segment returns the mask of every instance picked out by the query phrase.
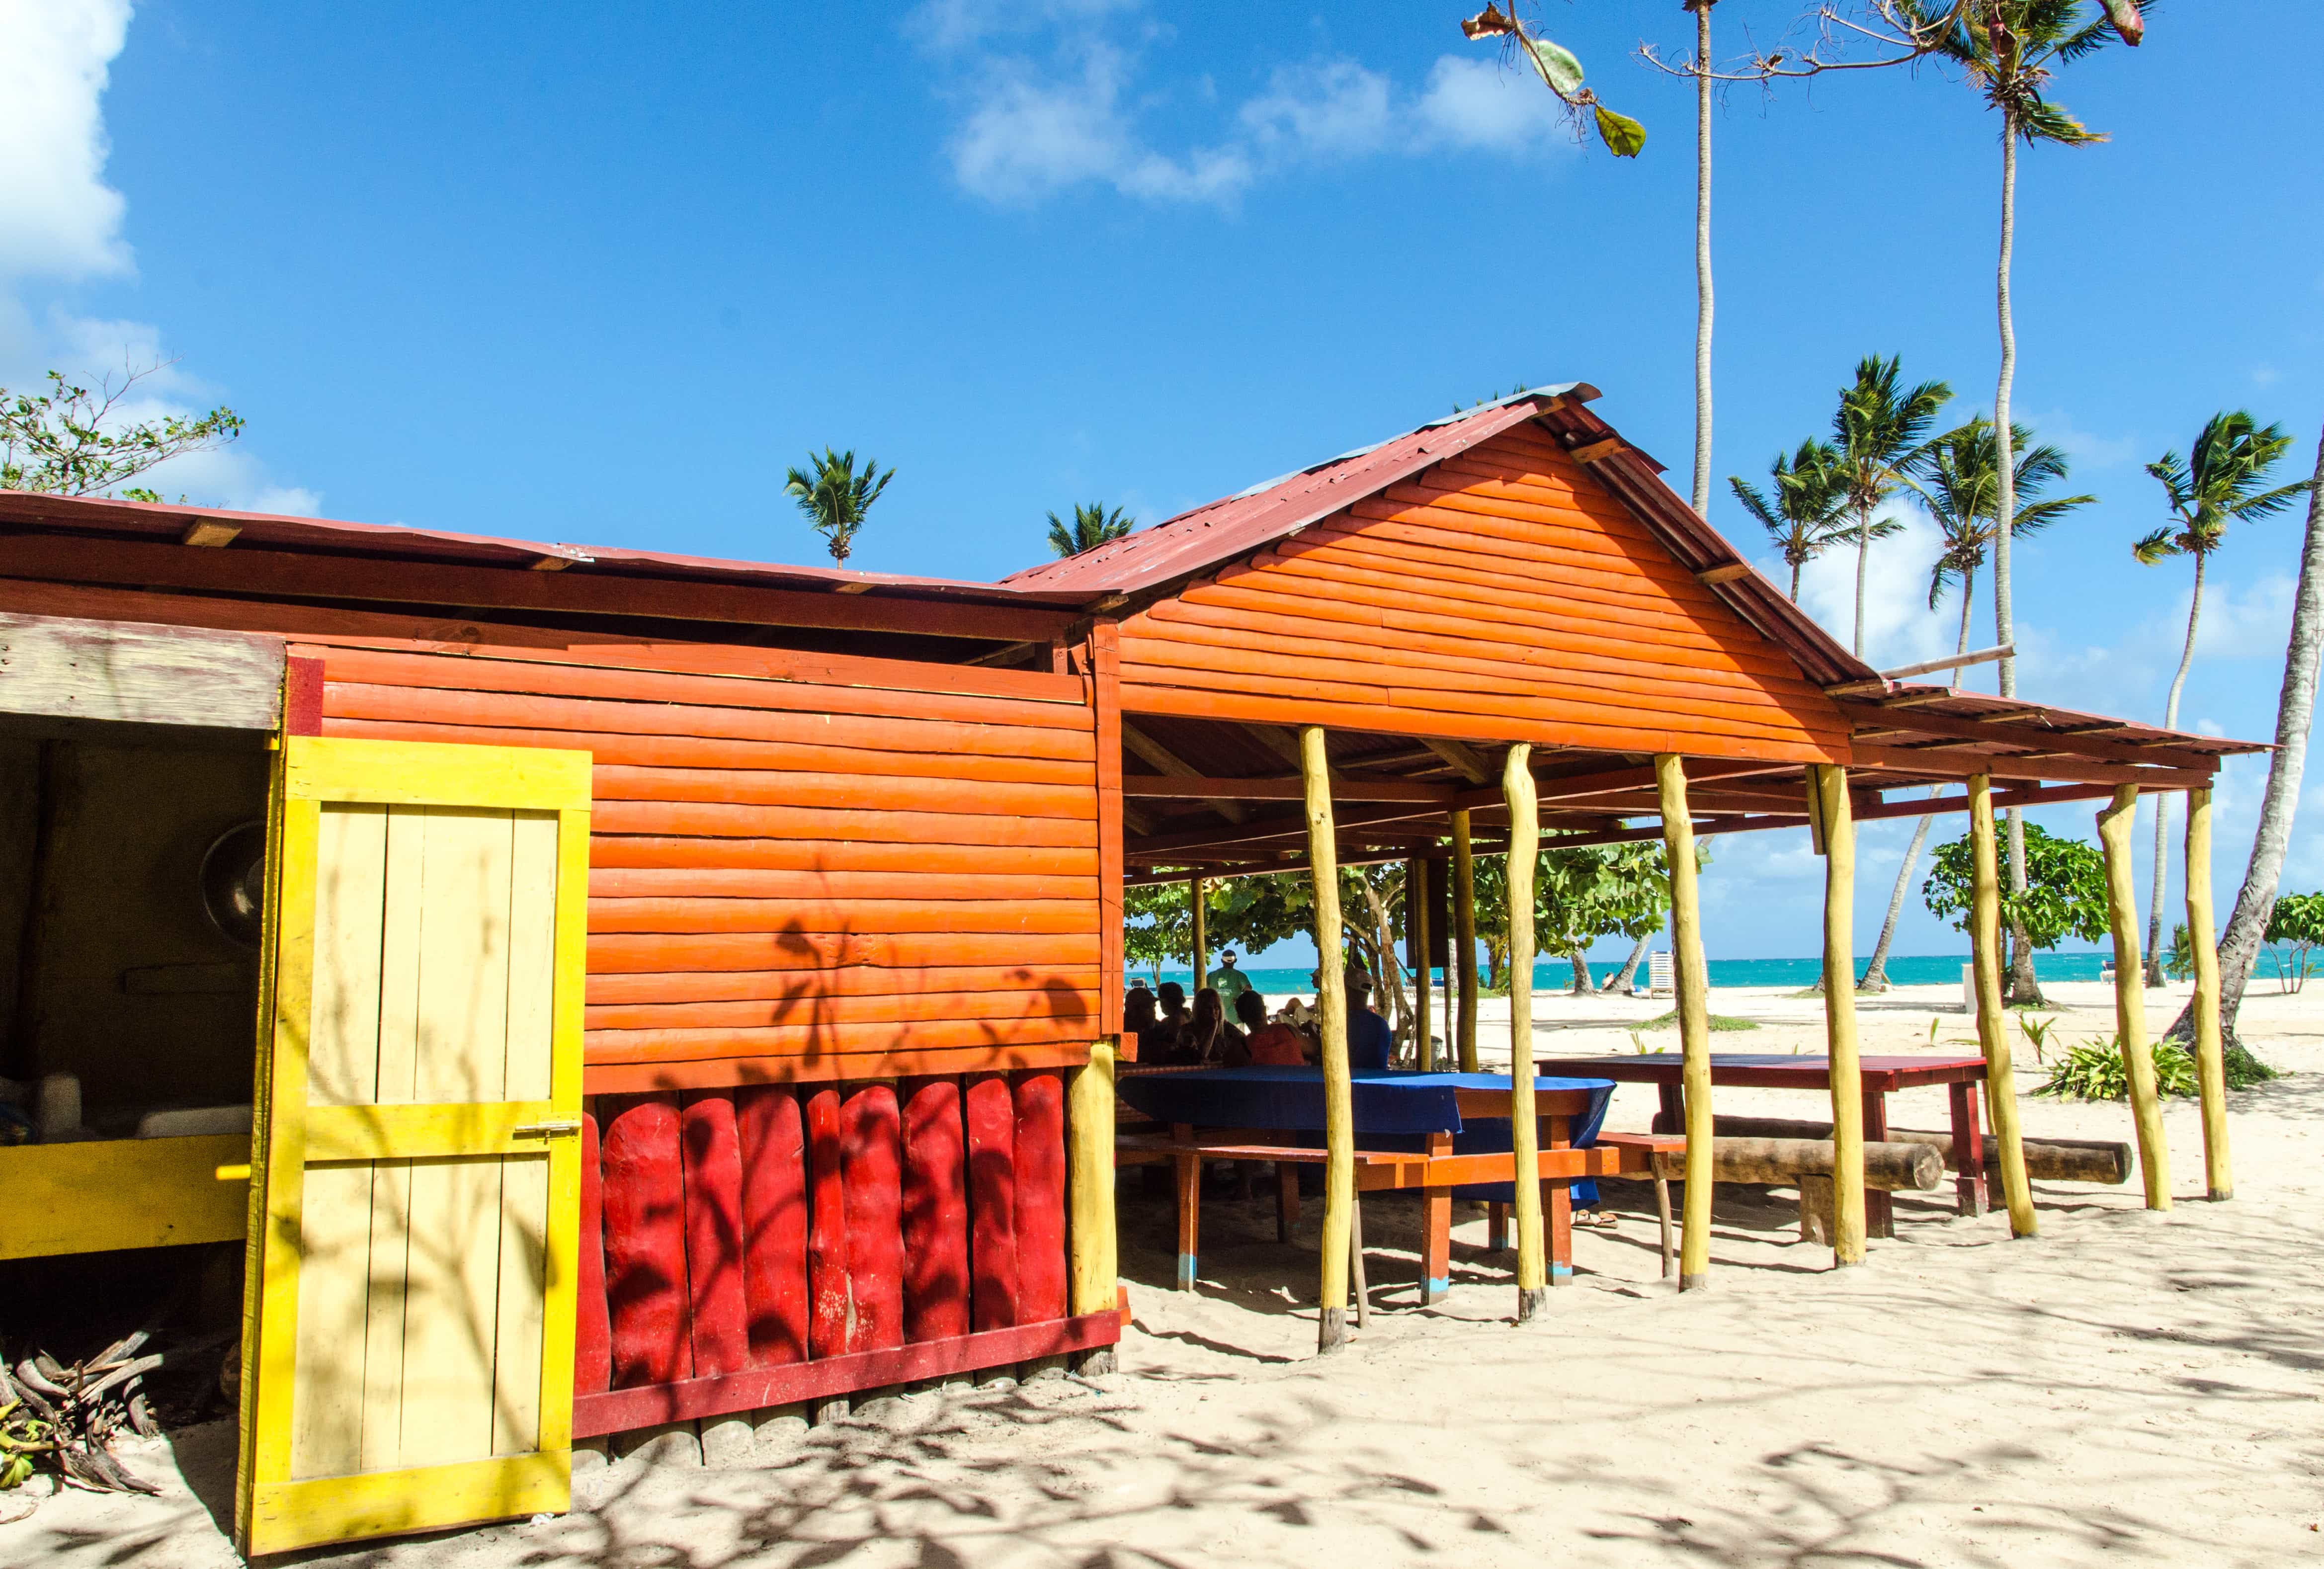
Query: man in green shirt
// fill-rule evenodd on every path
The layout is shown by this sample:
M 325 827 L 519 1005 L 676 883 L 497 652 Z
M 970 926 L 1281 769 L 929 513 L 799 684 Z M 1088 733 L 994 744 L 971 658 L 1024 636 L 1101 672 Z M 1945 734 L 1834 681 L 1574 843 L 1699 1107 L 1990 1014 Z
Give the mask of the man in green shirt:
M 1211 973 L 1205 982 L 1205 985 L 1218 993 L 1222 1005 L 1231 1017 L 1236 998 L 1251 989 L 1251 983 L 1236 966 L 1237 955 L 1231 949 L 1220 953 L 1220 967 Z

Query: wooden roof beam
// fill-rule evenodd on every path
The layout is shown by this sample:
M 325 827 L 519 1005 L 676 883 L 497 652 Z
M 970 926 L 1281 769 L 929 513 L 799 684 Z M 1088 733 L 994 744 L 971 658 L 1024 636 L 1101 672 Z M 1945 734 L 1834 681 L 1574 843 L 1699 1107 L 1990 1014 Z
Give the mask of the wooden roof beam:
M 2213 754 L 2190 750 L 2166 741 L 2139 744 L 2074 731 L 2027 726 L 2014 723 L 2014 716 L 1977 718 L 1923 712 L 1900 719 L 1893 718 L 1887 706 L 1845 702 L 1836 705 L 1847 718 L 1878 727 L 1883 734 L 1899 731 L 2075 754 L 2113 761 L 2136 763 L 2160 761 L 2188 768 L 2215 768 L 2217 760 Z
M 1484 756 L 1468 743 L 1453 739 L 1424 737 L 1423 742 L 1428 750 L 1461 772 L 1471 785 L 1480 786 L 1489 783 L 1495 776 L 1491 765 Z
M 1913 749 L 1861 744 L 1853 747 L 1855 769 L 1906 773 L 1960 780 L 1981 772 L 1997 780 L 2068 780 L 2088 783 L 2134 784 L 2148 789 L 2171 790 L 2210 787 L 2216 768 L 2187 769 L 2146 768 L 2075 758 L 2034 759 L 1971 751 L 1964 742 Z
M 1178 757 L 1166 747 L 1125 719 L 1120 724 L 1123 743 L 1148 764 L 1168 776 L 1183 779 L 1202 778 L 1200 771 Z M 1248 811 L 1230 799 L 1217 802 L 1217 811 L 1230 822 L 1239 824 L 1248 820 Z
M 1240 800 L 1304 800 L 1304 781 L 1296 778 L 1244 779 L 1173 776 L 1124 776 L 1124 796 L 1227 802 Z M 1353 778 L 1342 774 L 1333 777 L 1332 794 L 1334 800 L 1391 803 L 1405 802 L 1439 806 L 1449 809 L 1454 792 L 1451 787 L 1421 781 Z

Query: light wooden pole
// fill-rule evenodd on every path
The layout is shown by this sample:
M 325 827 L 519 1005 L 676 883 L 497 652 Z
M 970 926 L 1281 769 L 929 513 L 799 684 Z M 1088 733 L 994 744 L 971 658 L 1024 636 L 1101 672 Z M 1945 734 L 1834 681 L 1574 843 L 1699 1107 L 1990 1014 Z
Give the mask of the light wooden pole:
M 2215 944 L 2211 857 L 2211 789 L 2190 789 L 2184 851 L 2188 927 L 2195 973 L 2193 1008 L 2194 1039 L 2204 1140 L 2207 1196 L 2215 1203 L 2232 1199 L 2233 1185 L 2226 1112 L 2223 1049 L 2219 1016 L 2221 984 Z
M 1474 868 L 1470 810 L 1463 808 L 1450 813 L 1454 854 L 1452 898 L 1454 931 L 1454 966 L 1458 972 L 1458 1010 L 1456 1040 L 1460 1072 L 1479 1072 L 1477 1036 L 1478 985 L 1475 961 L 1476 935 Z
M 1973 869 L 1970 930 L 1978 1038 L 1987 1068 L 1985 1101 L 1998 1148 L 2001 1184 L 2014 1238 L 2036 1236 L 2038 1224 L 2027 1178 L 2009 1041 L 2006 1034 L 2000 968 L 1999 883 L 1997 838 L 1989 776 L 1977 775 L 1968 781 Z
M 1343 935 L 1337 875 L 1336 845 L 1324 730 L 1318 725 L 1300 730 L 1300 750 L 1318 960 L 1317 1009 L 1326 1121 L 1325 1206 L 1321 1243 L 1319 1352 L 1332 1352 L 1344 1344 L 1354 1189 L 1352 1103 L 1343 970 Z
M 1425 857 L 1415 856 L 1408 864 L 1406 886 L 1406 916 L 1408 936 L 1417 958 L 1414 989 L 1415 1062 L 1425 1072 L 1434 1068 L 1434 1049 L 1432 1036 L 1430 970 L 1432 964 L 1428 864 Z
M 1194 977 L 1189 992 L 1190 1006 L 1192 997 L 1207 984 L 1208 946 L 1207 942 L 1205 898 L 1206 880 L 1198 874 L 1189 880 L 1192 953 Z
M 1070 1297 L 1074 1315 L 1114 1310 L 1118 1300 L 1118 1244 L 1116 1232 L 1114 1174 L 1116 1039 L 1108 1037 L 1093 1043 L 1088 1063 L 1074 1072 L 1069 1088 Z M 1115 1351 L 1111 1345 L 1087 1353 L 1081 1363 L 1083 1372 L 1093 1375 L 1115 1371 Z
M 1511 1109 L 1514 1164 L 1514 1214 L 1517 1241 L 1517 1322 L 1525 1323 L 1545 1311 L 1547 1280 L 1539 1162 L 1532 1033 L 1532 988 L 1536 938 L 1534 912 L 1538 831 L 1537 792 L 1529 768 L 1530 746 L 1518 743 L 1507 752 L 1503 785 L 1510 822 L 1507 866 L 1511 1061 Z
M 1683 760 L 1673 754 L 1658 754 L 1654 760 L 1672 895 L 1672 938 L 1675 998 L 1683 1057 L 1683 1079 L 1686 1144 L 1680 1279 L 1681 1290 L 1707 1288 L 1713 1185 L 1712 1173 L 1713 1131 L 1708 1021 L 1707 972 L 1702 942 L 1694 844 Z
M 1843 767 L 1812 763 L 1807 770 L 1812 826 L 1826 866 L 1823 946 L 1823 971 L 1829 1085 L 1832 1112 L 1832 1239 L 1836 1266 L 1862 1263 L 1866 1249 L 1863 1103 L 1855 1003 L 1852 941 L 1854 863 L 1852 811 Z
M 2110 806 L 2098 814 L 2097 820 L 2105 860 L 2109 921 L 2115 949 L 2116 1015 L 2119 1043 L 2128 1083 L 2147 1208 L 2159 1212 L 2171 1209 L 2169 1158 L 2144 1015 L 2144 976 L 2134 885 L 2131 837 L 2139 790 L 2135 785 L 2117 785 Z

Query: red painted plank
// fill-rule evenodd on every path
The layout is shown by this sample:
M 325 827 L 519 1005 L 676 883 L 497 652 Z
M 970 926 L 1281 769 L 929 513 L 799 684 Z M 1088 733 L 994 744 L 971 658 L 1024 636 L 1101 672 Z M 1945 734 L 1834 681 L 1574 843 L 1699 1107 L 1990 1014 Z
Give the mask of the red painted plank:
M 841 1127 L 845 1189 L 848 1279 L 854 1313 L 846 1347 L 851 1352 L 879 1350 L 904 1343 L 901 1130 L 896 1091 L 885 1084 L 857 1088 L 842 1104 Z
M 743 1163 L 744 1285 L 752 1366 L 761 1368 L 806 1361 L 809 1353 L 807 1245 L 809 1223 L 807 1155 L 798 1100 L 788 1088 L 761 1085 L 737 1090 L 734 1102 Z
M 598 1121 L 591 1112 L 583 1116 L 577 1271 L 576 1276 L 576 1389 L 577 1394 L 594 1394 L 611 1388 L 611 1331 L 607 1303 L 604 1249 L 601 1138 Z
M 691 1347 L 696 1377 L 712 1377 L 742 1371 L 752 1365 L 743 1272 L 742 1169 L 734 1103 L 727 1091 L 691 1092 L 681 1100 L 680 1123 Z
M 694 1376 L 687 1328 L 687 1286 L 678 1108 L 674 1094 L 639 1095 L 608 1119 L 603 1140 L 603 1197 L 610 1337 L 610 1372 L 613 1387 L 665 1383 Z
M 904 1169 L 902 1231 L 904 1253 L 905 1338 L 912 1343 L 954 1338 L 970 1333 L 969 1241 L 964 1140 L 959 1080 L 941 1077 L 907 1084 L 903 1108 Z
M 1061 1075 L 1048 1072 L 1023 1075 L 1015 1084 L 1014 1164 L 1016 1186 L 1015 1222 L 1019 1281 L 1018 1311 L 1019 1321 L 1035 1322 L 1065 1316 L 1066 1306 L 1065 1109 Z
M 995 1074 L 971 1078 L 964 1095 L 970 1196 L 973 1316 L 979 1332 L 1009 1327 L 1018 1323 L 1019 1271 L 1015 1213 L 1015 1109 L 1007 1079 Z
M 810 1354 L 817 1358 L 845 1353 L 855 1316 L 848 1278 L 847 1231 L 841 1131 L 841 1098 L 836 1089 L 825 1089 L 809 1095 L 804 1103 L 811 1213 L 807 1253 L 810 1297 L 809 1316 Z
M 575 1402 L 575 1436 L 590 1437 L 684 1420 L 807 1401 L 1118 1343 L 1123 1324 L 1119 1310 L 1107 1311 L 949 1339 L 646 1389 L 628 1389 L 584 1397 Z

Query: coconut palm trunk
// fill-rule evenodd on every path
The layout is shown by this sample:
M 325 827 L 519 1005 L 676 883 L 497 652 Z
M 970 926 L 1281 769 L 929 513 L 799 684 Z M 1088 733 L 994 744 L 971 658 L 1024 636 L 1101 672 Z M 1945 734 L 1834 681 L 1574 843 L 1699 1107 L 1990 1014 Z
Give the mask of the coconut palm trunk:
M 1871 516 L 1868 509 L 1859 509 L 1858 529 L 1858 555 L 1855 582 L 1854 629 L 1852 652 L 1861 660 L 1865 651 L 1865 629 L 1869 544 L 1871 537 Z
M 2163 955 L 2160 949 L 2165 893 L 2168 886 L 2168 857 L 2171 796 L 2166 793 L 2155 796 L 2155 850 L 2147 937 L 2145 984 L 2155 988 L 2163 985 Z M 2168 695 L 2163 728 L 2175 730 L 2181 697 L 2195 650 L 2208 552 L 2195 551 L 2195 580 L 2187 633 L 2181 660 Z
M 1695 61 L 1698 98 L 1698 155 L 1696 235 L 1696 267 L 1698 284 L 1698 317 L 1695 351 L 1696 430 L 1692 503 L 1699 517 L 1708 521 L 1712 458 L 1712 339 L 1714 303 L 1711 234 L 1712 126 L 1712 79 L 1711 72 L 1711 11 L 1717 0 L 1687 0 L 1695 15 L 1697 29 Z
M 2236 1036 L 2236 1020 L 2246 985 L 2273 916 L 2301 789 L 2319 679 L 2319 654 L 2324 654 L 2324 439 L 2319 439 L 2314 489 L 2310 496 L 2273 752 L 2253 850 L 2236 900 L 2218 945 L 2221 983 L 2220 1021 L 2231 1057 L 2249 1055 Z M 2171 1038 L 2183 1041 L 2192 1037 L 2191 1000 L 2170 1029 Z
M 2012 526 L 2015 512 L 2015 459 L 2011 412 L 2016 352 L 2011 286 L 2019 128 L 2014 113 L 2003 113 L 2003 159 L 1999 244 L 1997 268 L 1997 311 L 2000 352 L 1994 418 L 1998 446 L 1996 524 L 1994 542 L 1996 641 L 2001 646 L 2014 646 L 2014 615 L 2012 599 Z M 2042 1004 L 2043 999 L 2034 972 L 2033 948 L 2021 922 L 2012 921 L 2007 1002 L 2013 1006 Z M 2006 814 L 2009 892 L 2022 897 L 2026 887 L 2024 822 L 2021 809 L 2012 806 Z M 1999 660 L 1997 685 L 2001 697 L 2016 695 L 2015 660 L 2013 655 Z
M 1585 952 L 1577 949 L 1568 955 L 1572 970 L 1572 994 L 1578 996 L 1593 994 L 1598 989 L 1589 969 Z
M 1932 817 L 1924 814 L 1918 821 L 1900 866 L 1879 937 L 1857 990 L 1868 992 L 1884 992 L 1890 983 L 1884 968 L 1908 896 L 1913 875 L 1931 828 Z M 1962 586 L 1962 614 L 1957 640 L 1957 655 L 1968 652 L 1973 591 L 1973 568 L 1965 570 Z M 1929 794 L 1932 801 L 1940 794 L 1942 787 L 1932 787 Z

